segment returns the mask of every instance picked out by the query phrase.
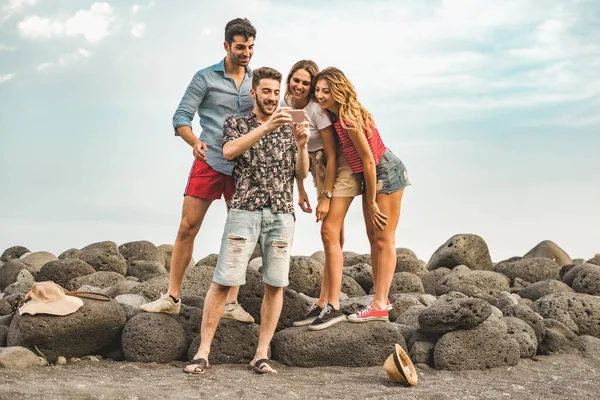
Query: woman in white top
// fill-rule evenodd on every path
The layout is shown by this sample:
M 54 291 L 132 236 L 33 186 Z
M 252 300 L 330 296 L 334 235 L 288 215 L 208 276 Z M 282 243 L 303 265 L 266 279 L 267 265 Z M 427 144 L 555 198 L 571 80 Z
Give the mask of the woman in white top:
M 319 72 L 318 66 L 311 60 L 301 60 L 292 67 L 286 79 L 286 88 L 282 105 L 297 109 L 304 109 L 310 121 L 309 125 L 310 137 L 308 143 L 308 149 L 310 160 L 310 168 L 317 193 L 318 204 L 316 210 L 316 221 L 322 221 L 321 232 L 325 255 L 325 263 L 320 296 L 317 302 L 310 307 L 303 320 L 294 322 L 295 326 L 309 325 L 310 330 L 321 330 L 346 319 L 345 315 L 341 313 L 339 300 L 341 288 L 343 265 L 342 249 L 344 241 L 343 225 L 346 214 L 354 197 L 362 193 L 362 183 L 358 175 L 354 174 L 339 150 L 331 120 L 327 112 L 321 108 L 314 98 L 314 78 Z M 299 204 L 304 212 L 312 212 L 303 181 L 298 180 Z

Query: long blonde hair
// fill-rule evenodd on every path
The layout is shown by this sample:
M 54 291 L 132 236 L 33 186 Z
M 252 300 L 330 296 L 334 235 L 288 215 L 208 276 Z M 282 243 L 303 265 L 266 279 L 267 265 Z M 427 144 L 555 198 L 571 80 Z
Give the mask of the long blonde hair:
M 325 80 L 328 84 L 330 92 L 335 102 L 339 103 L 339 119 L 342 126 L 346 129 L 356 129 L 365 133 L 367 137 L 371 136 L 375 124 L 371 114 L 362 105 L 357 99 L 356 91 L 354 87 L 341 70 L 335 67 L 328 67 L 317 74 L 314 80 L 315 84 L 320 80 Z
M 309 101 L 314 97 L 314 92 L 315 84 L 314 77 L 318 74 L 319 70 L 318 66 L 314 61 L 310 60 L 300 60 L 293 65 L 290 71 L 287 76 L 286 81 L 286 87 L 284 97 L 284 101 L 288 106 L 292 107 L 292 96 L 290 88 L 290 82 L 292 77 L 298 70 L 302 69 L 306 70 L 309 74 L 311 78 L 311 85 L 308 97 Z

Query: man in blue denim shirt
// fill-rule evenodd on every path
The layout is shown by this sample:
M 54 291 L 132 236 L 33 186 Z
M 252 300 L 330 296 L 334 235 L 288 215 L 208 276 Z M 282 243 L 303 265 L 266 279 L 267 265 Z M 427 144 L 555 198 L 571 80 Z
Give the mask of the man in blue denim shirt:
M 227 56 L 219 63 L 196 72 L 173 117 L 174 134 L 183 138 L 193 149 L 194 161 L 185 190 L 181 221 L 173 250 L 168 291 L 158 299 L 142 306 L 142 310 L 152 312 L 179 313 L 181 304 L 180 297 L 181 286 L 185 271 L 191 259 L 195 238 L 200 228 L 205 215 L 213 200 L 217 200 L 224 196 L 227 203 L 231 199 L 235 186 L 232 175 L 233 163 L 225 159 L 222 154 L 223 132 L 223 124 L 226 118 L 233 115 L 238 116 L 251 112 L 254 105 L 250 92 L 252 81 L 252 71 L 248 66 L 254 51 L 255 29 L 247 19 L 238 18 L 231 21 L 225 26 L 225 41 L 224 46 Z M 251 323 L 255 320 L 237 303 L 237 294 L 239 290 L 238 286 L 230 289 L 223 317 L 236 319 L 243 322 Z M 199 139 L 192 131 L 191 123 L 196 112 L 199 116 L 202 129 Z

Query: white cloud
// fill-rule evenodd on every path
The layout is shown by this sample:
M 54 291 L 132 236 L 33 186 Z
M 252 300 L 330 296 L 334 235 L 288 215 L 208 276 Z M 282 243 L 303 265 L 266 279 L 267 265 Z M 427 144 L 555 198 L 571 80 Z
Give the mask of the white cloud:
M 6 20 L 10 18 L 14 13 L 19 11 L 26 6 L 32 6 L 36 4 L 38 0 L 9 0 L 6 4 L 1 7 L 3 14 L 2 20 Z
M 10 80 L 14 79 L 16 76 L 16 74 L 14 73 L 10 73 L 8 74 L 0 75 L 0 84 L 1 84 Z
M 144 23 L 140 22 L 136 22 L 132 21 L 131 23 L 131 27 L 130 31 L 131 35 L 135 37 L 136 38 L 140 38 L 144 34 L 146 26 Z
M 94 3 L 89 10 L 80 10 L 71 17 L 65 20 L 64 18 L 50 18 L 40 17 L 36 15 L 30 16 L 21 21 L 18 25 L 19 30 L 22 36 L 33 39 L 46 39 L 54 37 L 83 35 L 88 42 L 96 43 L 102 40 L 112 32 L 111 26 L 115 20 L 114 11 L 108 3 Z
M 58 21 L 33 15 L 26 18 L 17 25 L 22 36 L 34 39 L 46 39 L 55 36 L 62 35 L 64 32 L 64 24 Z
M 131 12 L 135 14 L 139 12 L 140 10 L 140 6 L 138 4 L 134 4 L 131 9 Z

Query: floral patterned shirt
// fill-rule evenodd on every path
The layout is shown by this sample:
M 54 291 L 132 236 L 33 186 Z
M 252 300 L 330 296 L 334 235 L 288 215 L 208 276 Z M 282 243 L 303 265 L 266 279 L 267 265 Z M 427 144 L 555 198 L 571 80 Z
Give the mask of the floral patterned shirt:
M 293 133 L 291 125 L 285 125 L 269 133 L 263 137 L 249 149 L 235 158 L 234 163 L 233 176 L 236 182 L 236 187 L 229 208 L 251 211 L 261 210 L 270 206 L 272 213 L 283 213 L 294 214 L 293 191 L 297 153 L 297 145 Z M 239 117 L 231 116 L 224 121 L 223 144 L 238 138 L 250 132 L 261 125 L 257 120 L 257 116 L 253 112 Z

